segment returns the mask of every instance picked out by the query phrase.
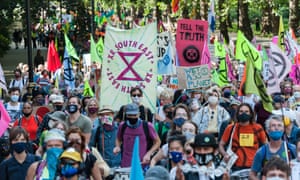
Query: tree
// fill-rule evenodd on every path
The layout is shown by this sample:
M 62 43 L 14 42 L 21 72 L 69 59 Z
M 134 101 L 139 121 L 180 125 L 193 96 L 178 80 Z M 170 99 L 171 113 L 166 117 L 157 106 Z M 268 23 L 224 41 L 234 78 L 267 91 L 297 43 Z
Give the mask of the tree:
M 253 34 L 251 26 L 251 24 L 248 13 L 248 9 L 249 3 L 247 1 L 243 0 L 238 0 L 239 6 L 239 22 L 238 20 L 240 30 L 242 31 L 247 38 L 247 39 L 251 41 L 253 38 Z
M 299 15 L 298 11 L 299 5 L 299 1 L 297 0 L 290 0 L 289 3 L 289 25 L 295 33 L 298 27 L 299 23 Z

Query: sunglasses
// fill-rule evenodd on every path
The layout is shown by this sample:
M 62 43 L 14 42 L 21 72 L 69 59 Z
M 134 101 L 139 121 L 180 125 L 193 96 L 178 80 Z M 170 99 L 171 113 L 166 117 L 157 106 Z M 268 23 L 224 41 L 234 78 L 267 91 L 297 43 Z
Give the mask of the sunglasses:
M 130 96 L 135 97 L 141 97 L 143 95 L 139 94 L 133 94 Z
M 68 164 L 72 166 L 78 163 L 79 162 L 73 161 L 75 160 L 67 159 L 63 158 L 62 160 L 61 158 L 61 164 L 64 165 Z

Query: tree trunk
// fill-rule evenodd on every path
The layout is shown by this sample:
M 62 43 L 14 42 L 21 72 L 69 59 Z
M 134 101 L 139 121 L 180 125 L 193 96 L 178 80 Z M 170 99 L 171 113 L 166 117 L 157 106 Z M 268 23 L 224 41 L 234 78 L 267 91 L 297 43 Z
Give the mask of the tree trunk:
M 263 11 L 262 16 L 261 23 L 262 29 L 261 31 L 263 35 L 268 34 L 270 34 L 272 31 L 272 9 L 270 5 L 270 2 L 266 2 L 264 5 L 263 9 L 261 10 Z
M 196 17 L 194 18 L 198 19 L 201 19 L 201 3 L 200 5 L 201 1 L 200 0 L 196 0 Z
M 201 8 L 202 6 L 201 12 L 202 18 L 203 20 L 207 20 L 208 16 L 208 11 L 209 7 L 208 4 L 208 0 L 203 0 L 199 3 L 201 3 Z
M 225 43 L 229 43 L 229 37 L 227 25 L 227 18 L 225 14 L 226 13 L 221 13 L 224 12 L 225 10 L 225 1 L 227 0 L 219 0 L 218 3 L 219 11 L 221 12 L 220 18 L 219 16 L 220 22 L 220 31 L 225 40 Z
M 253 38 L 253 34 L 251 26 L 251 24 L 248 13 L 248 6 L 249 4 L 243 0 L 239 0 L 239 15 L 240 13 L 239 22 L 239 27 L 241 31 L 242 31 L 249 41 L 251 41 Z
M 229 28 L 233 28 L 232 24 L 232 20 L 230 14 L 230 12 L 228 12 L 227 15 L 227 24 Z
M 290 0 L 289 3 L 289 27 L 295 32 L 298 27 L 299 23 L 299 19 L 298 10 L 299 4 L 298 0 Z

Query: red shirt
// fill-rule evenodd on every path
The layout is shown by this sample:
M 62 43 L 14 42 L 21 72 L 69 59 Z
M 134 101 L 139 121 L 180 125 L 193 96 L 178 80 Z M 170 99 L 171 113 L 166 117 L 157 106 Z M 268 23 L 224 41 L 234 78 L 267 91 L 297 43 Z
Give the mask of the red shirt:
M 36 119 L 35 121 L 35 115 L 32 115 L 27 119 L 23 116 L 20 123 L 19 122 L 19 120 L 15 121 L 14 125 L 12 126 L 16 127 L 14 126 L 19 126 L 19 124 L 21 125 L 20 126 L 24 128 L 28 133 L 29 134 L 29 138 L 32 142 L 32 140 L 36 140 L 36 135 L 38 128 L 38 124 Z M 38 115 L 37 118 L 40 123 L 41 121 L 41 119 Z

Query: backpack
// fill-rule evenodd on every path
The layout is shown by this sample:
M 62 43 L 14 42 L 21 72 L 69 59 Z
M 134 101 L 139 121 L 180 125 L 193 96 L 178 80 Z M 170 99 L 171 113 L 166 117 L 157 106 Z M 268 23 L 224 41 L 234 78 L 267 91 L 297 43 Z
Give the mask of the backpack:
M 153 141 L 150 138 L 149 133 L 149 129 L 148 122 L 144 121 L 142 121 L 143 128 L 145 137 L 146 137 L 147 145 L 147 151 L 150 150 L 153 145 Z M 123 143 L 123 136 L 125 131 L 128 126 L 125 121 L 123 125 L 121 128 L 121 135 L 122 139 L 121 139 Z
M 267 152 L 266 148 L 267 150 L 267 144 L 264 144 L 262 147 L 263 156 L 262 167 L 264 167 L 264 166 L 268 160 L 266 158 Z M 294 159 L 297 157 L 292 153 L 291 152 L 291 144 L 287 143 L 288 142 L 284 142 L 282 143 L 286 143 L 287 147 L 289 160 Z
M 38 127 L 39 127 L 40 123 L 39 119 L 37 115 L 34 115 L 34 119 Z M 22 124 L 22 118 L 21 118 L 17 120 L 18 122 L 18 126 L 21 126 Z
M 23 88 L 25 86 L 26 82 L 26 81 L 22 76 L 22 82 Z M 16 81 L 14 78 L 12 82 L 12 87 L 16 87 L 14 86 Z M 20 91 L 22 91 L 21 88 Z

